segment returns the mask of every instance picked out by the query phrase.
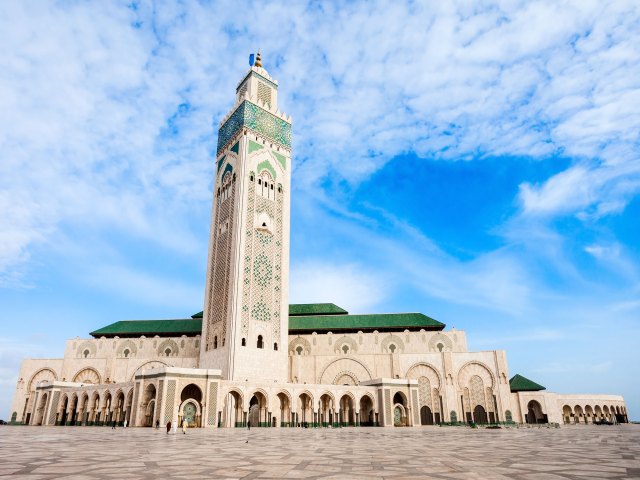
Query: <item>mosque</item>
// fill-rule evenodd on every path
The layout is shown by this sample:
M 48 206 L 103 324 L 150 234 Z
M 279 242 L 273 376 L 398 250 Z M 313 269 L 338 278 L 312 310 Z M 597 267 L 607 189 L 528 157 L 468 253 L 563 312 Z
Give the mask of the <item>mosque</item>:
M 288 304 L 292 119 L 278 109 L 278 82 L 263 68 L 259 53 L 237 86 L 234 106 L 220 122 L 214 171 L 215 183 L 203 311 L 184 319 L 120 321 L 91 332 L 91 338 L 67 340 L 63 359 L 23 359 L 11 412 L 11 423 L 34 425 L 101 426 L 115 423 L 139 427 L 187 422 L 190 427 L 212 428 L 235 427 L 356 426 L 415 427 L 445 423 L 591 423 L 603 421 L 628 422 L 624 398 L 616 395 L 563 394 L 547 392 L 544 387 L 520 375 L 510 376 L 505 351 L 468 351 L 465 334 L 421 313 L 398 313 L 353 315 L 333 303 Z

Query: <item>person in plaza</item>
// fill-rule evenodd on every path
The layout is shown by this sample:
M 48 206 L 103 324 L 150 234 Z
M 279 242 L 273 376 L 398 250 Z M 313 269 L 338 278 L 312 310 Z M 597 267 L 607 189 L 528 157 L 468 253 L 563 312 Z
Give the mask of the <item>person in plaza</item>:
M 126 428 L 128 423 L 126 418 L 123 423 L 123 427 Z
M 168 435 L 171 429 L 172 424 L 170 420 L 166 425 L 166 432 Z
M 173 434 L 176 434 L 177 432 L 178 425 L 178 421 L 172 423 L 173 430 Z
M 250 430 L 251 426 L 251 424 L 250 419 L 247 423 L 248 430 Z
M 186 433 L 188 426 L 187 419 L 183 420 L 182 427 L 183 434 L 187 434 Z
M 116 429 L 116 420 L 113 420 L 112 425 L 112 429 Z
M 160 423 L 159 419 L 156 420 L 155 428 L 158 429 L 159 429 Z

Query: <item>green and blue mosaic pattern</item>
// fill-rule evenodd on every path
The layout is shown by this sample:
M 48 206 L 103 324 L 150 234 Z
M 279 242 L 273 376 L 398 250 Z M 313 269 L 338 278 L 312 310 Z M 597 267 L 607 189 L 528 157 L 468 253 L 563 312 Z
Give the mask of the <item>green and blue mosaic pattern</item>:
M 250 102 L 245 100 L 235 111 L 220 128 L 219 132 L 217 150 L 217 155 L 222 151 L 237 132 L 243 127 L 250 129 L 278 144 L 288 149 L 291 149 L 291 125 L 285 121 Z

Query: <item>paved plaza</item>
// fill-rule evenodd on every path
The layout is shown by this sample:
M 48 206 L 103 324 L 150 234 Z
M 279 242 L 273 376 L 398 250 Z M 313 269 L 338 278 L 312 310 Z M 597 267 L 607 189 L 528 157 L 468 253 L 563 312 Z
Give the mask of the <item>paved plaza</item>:
M 56 479 L 199 478 L 312 478 L 357 479 L 374 478 L 501 479 L 508 478 L 542 480 L 561 479 L 640 478 L 640 425 L 619 426 L 571 426 L 558 429 L 536 428 L 490 430 L 461 427 L 431 427 L 410 429 L 360 428 L 328 429 L 254 429 L 250 431 L 237 429 L 194 429 L 187 432 L 167 435 L 163 429 L 89 427 L 0 427 L 0 478 Z

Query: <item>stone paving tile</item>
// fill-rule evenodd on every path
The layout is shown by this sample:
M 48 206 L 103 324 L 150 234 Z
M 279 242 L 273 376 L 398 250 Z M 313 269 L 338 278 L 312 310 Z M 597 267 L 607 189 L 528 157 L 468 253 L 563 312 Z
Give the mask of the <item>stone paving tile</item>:
M 189 430 L 187 434 L 167 434 L 162 430 L 132 428 L 115 430 L 97 427 L 0 427 L 0 478 L 37 479 L 130 479 L 138 478 L 161 479 L 277 479 L 412 479 L 553 480 L 611 478 L 640 478 L 640 425 L 617 426 L 570 426 L 559 429 L 513 429 L 491 430 L 446 427 L 392 429 L 370 428 L 318 429 Z

